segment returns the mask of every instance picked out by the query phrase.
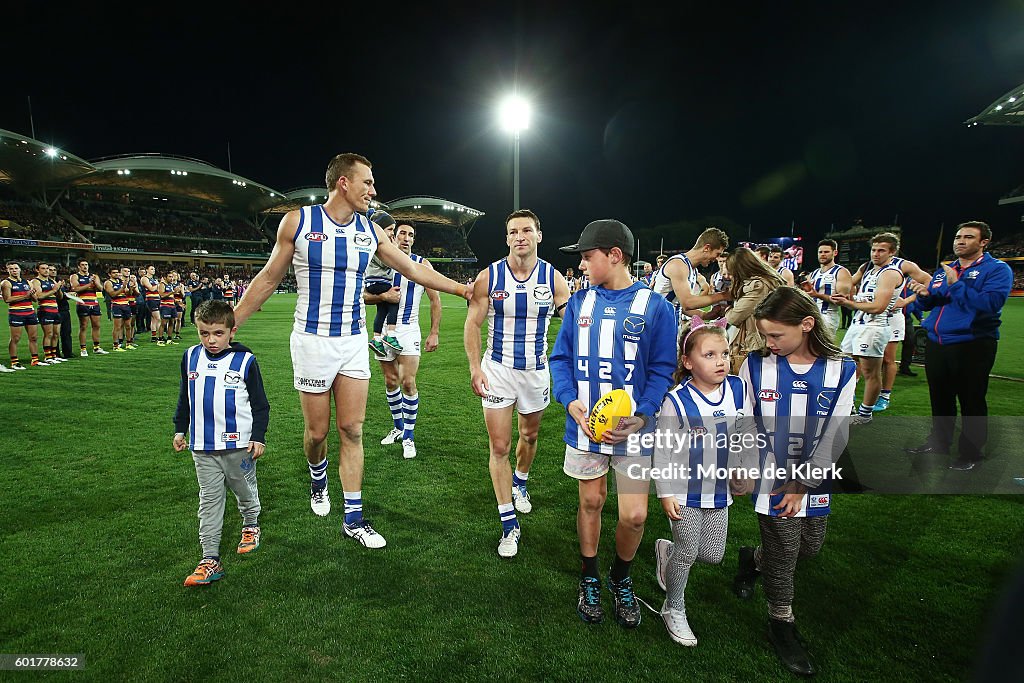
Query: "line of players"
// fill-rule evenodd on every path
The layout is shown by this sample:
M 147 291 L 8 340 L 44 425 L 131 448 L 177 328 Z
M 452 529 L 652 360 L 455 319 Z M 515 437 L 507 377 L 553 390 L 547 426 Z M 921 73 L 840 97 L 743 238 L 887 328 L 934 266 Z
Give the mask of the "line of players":
M 129 267 L 110 267 L 106 281 L 91 271 L 89 261 L 82 259 L 66 281 L 57 277 L 57 265 L 43 261 L 36 265 L 36 275 L 30 279 L 24 278 L 20 262 L 11 260 L 6 263 L 7 277 L 0 282 L 0 290 L 8 306 L 10 334 L 9 344 L 10 368 L 0 365 L 0 373 L 56 365 L 67 361 L 71 355 L 71 349 L 58 349 L 62 325 L 70 325 L 70 315 L 62 322 L 61 308 L 70 306 L 69 301 L 75 302 L 75 312 L 79 321 L 79 356 L 89 357 L 87 338 L 91 336 L 92 352 L 98 355 L 110 354 L 101 345 L 101 296 L 109 300 L 113 351 L 119 353 L 138 348 L 136 337 L 138 330 L 149 329 L 151 342 L 157 346 L 178 345 L 187 299 L 199 282 L 194 279 L 182 281 L 177 271 L 171 268 L 158 278 L 154 265 L 141 268 L 136 276 Z M 18 349 L 23 333 L 27 340 L 31 359 L 28 367 L 20 361 Z M 226 288 L 223 295 L 227 303 L 234 304 L 234 288 Z M 43 355 L 39 354 L 39 336 L 37 328 L 42 328 Z

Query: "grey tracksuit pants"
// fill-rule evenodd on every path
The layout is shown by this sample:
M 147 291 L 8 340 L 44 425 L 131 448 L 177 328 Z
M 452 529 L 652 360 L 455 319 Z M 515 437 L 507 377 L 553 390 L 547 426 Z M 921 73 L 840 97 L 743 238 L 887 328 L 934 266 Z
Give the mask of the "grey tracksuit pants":
M 192 452 L 199 486 L 199 535 L 204 557 L 218 557 L 221 537 L 226 496 L 225 484 L 234 493 L 244 526 L 257 526 L 261 508 L 258 494 L 255 463 L 246 449 L 233 449 L 222 451 Z

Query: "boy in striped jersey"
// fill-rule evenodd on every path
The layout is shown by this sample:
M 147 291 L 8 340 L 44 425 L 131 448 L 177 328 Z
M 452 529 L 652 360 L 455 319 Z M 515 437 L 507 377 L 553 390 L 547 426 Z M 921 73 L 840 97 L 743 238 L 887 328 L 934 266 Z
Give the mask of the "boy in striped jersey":
M 753 312 L 760 332 L 765 337 L 770 355 L 750 352 L 739 373 L 747 388 L 744 413 L 754 418 L 759 438 L 759 478 L 754 498 L 762 545 L 740 548 L 739 569 L 733 588 L 740 598 L 752 597 L 755 580 L 761 575 L 768 606 L 769 638 L 783 666 L 795 674 L 811 675 L 816 672 L 796 627 L 793 612 L 794 580 L 798 559 L 812 557 L 821 551 L 831 499 L 831 476 L 829 472 L 848 442 L 848 417 L 853 405 L 857 377 L 854 361 L 841 354 L 813 301 L 798 289 L 784 286 L 771 293 Z
M 464 344 L 469 362 L 473 392 L 481 398 L 489 442 L 489 470 L 503 532 L 497 550 L 500 557 L 512 557 L 517 554 L 521 531 L 515 511 L 527 514 L 533 509 L 527 486 L 529 471 L 536 454 L 538 433 L 543 412 L 550 401 L 550 379 L 547 367 L 547 332 L 551 316 L 562 309 L 569 297 L 568 284 L 552 265 L 537 257 L 537 248 L 542 239 L 539 217 L 529 209 L 514 211 L 506 220 L 506 241 L 509 247 L 509 255 L 478 274 L 464 329 Z M 519 439 L 516 448 L 516 464 L 514 473 L 509 463 L 511 445 L 513 408 L 518 410 Z M 488 321 L 487 349 L 481 361 L 480 332 L 485 315 Z
M 261 535 L 258 518 L 261 511 L 254 463 L 264 452 L 270 410 L 256 358 L 248 348 L 232 341 L 236 330 L 234 316 L 229 303 L 211 301 L 199 306 L 195 320 L 201 344 L 190 347 L 182 356 L 179 398 L 174 420 L 176 432 L 172 441 L 175 452 L 191 449 L 199 486 L 199 535 L 204 557 L 185 582 L 185 586 L 206 585 L 223 577 L 224 571 L 220 561 L 220 544 L 225 501 L 225 484 L 234 494 L 243 519 L 242 536 L 236 552 L 243 555 L 259 548 Z
M 394 304 L 396 315 L 395 335 L 400 351 L 392 347 L 386 349 L 384 357 L 378 359 L 383 372 L 387 400 L 395 427 L 380 441 L 381 445 L 389 445 L 401 440 L 404 459 L 416 458 L 415 429 L 418 414 L 419 398 L 416 382 L 421 353 L 421 333 L 419 322 L 420 298 L 425 291 L 430 305 L 430 330 L 423 346 L 422 351 L 431 352 L 437 350 L 442 309 L 439 296 L 435 290 L 427 289 L 395 272 L 390 291 L 375 295 L 368 291 L 362 296 L 367 304 L 377 303 L 380 316 L 380 301 L 389 301 Z M 432 269 L 429 261 L 412 253 L 416 228 L 412 219 L 400 219 L 394 226 L 394 237 L 399 249 L 416 262 Z
M 597 220 L 586 226 L 577 244 L 562 248 L 563 252 L 581 254 L 580 269 L 591 278 L 592 288 L 578 292 L 570 298 L 551 358 L 555 399 L 566 408 L 564 473 L 579 481 L 579 505 L 577 523 L 581 560 L 577 613 L 586 623 L 598 623 L 603 620 L 597 554 L 601 528 L 601 514 L 607 494 L 607 472 L 614 465 L 616 472 L 619 523 L 616 529 L 616 557 L 612 567 L 609 586 L 614 596 L 616 621 L 628 628 L 639 626 L 641 614 L 628 571 L 641 540 L 647 515 L 649 480 L 645 475 L 627 476 L 631 464 L 649 465 L 651 449 L 639 449 L 639 455 L 627 454 L 626 439 L 643 428 L 654 429 L 653 420 L 672 381 L 676 363 L 676 314 L 666 299 L 640 283 L 631 283 L 629 268 L 635 249 L 635 239 L 627 227 L 617 220 Z M 616 388 L 627 391 L 635 408 L 634 416 L 622 419 L 597 442 L 587 425 L 589 414 L 601 396 Z
M 287 212 L 279 226 L 275 245 L 267 264 L 253 279 L 234 312 L 239 327 L 268 300 L 290 268 L 294 267 L 298 292 L 293 329 L 290 341 L 294 388 L 299 391 L 305 427 L 303 445 L 311 476 L 310 505 L 315 515 L 324 516 L 330 513 L 330 499 L 327 492 L 326 438 L 331 425 L 331 400 L 337 405 L 336 425 L 339 435 L 339 474 L 346 498 L 343 534 L 369 548 L 383 548 L 387 543 L 363 515 L 362 486 L 364 459 L 362 436 L 370 373 L 362 292 L 366 269 L 374 254 L 405 277 L 431 288 L 468 298 L 470 291 L 466 284 L 457 283 L 410 259 L 365 216 L 376 193 L 370 161 L 360 155 L 346 152 L 332 158 L 325 173 L 328 198 L 325 203 Z

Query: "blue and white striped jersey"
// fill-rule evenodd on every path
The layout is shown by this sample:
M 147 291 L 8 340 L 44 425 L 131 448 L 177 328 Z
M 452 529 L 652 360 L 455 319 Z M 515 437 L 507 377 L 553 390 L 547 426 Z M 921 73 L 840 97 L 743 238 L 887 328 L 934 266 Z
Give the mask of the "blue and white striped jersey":
M 178 405 L 174 420 L 177 430 L 182 433 L 188 430 L 189 447 L 194 451 L 216 451 L 248 447 L 250 441 L 264 443 L 269 417 L 269 407 L 256 360 L 250 349 L 234 343 L 230 348 L 214 357 L 209 355 L 202 345 L 191 346 L 183 355 L 181 370 L 181 386 Z
M 294 331 L 333 337 L 359 334 L 365 327 L 363 303 L 363 280 L 369 262 L 377 248 L 377 240 L 371 222 L 357 211 L 346 225 L 340 225 L 334 222 L 320 204 L 301 208 L 299 224 L 294 237 L 295 249 L 293 261 L 298 291 L 295 313 Z
M 881 313 L 873 314 L 858 310 L 854 312 L 853 324 L 873 326 L 888 326 L 891 313 L 895 302 L 898 297 L 904 276 L 898 268 L 890 264 L 880 267 L 873 266 L 865 271 L 862 277 L 859 292 L 853 299 L 860 302 L 875 301 L 880 297 L 889 301 L 886 307 Z M 890 292 L 877 291 L 879 277 L 886 271 L 894 271 L 900 275 L 899 284 Z
M 547 368 L 547 335 L 550 319 L 554 311 L 554 267 L 539 258 L 529 277 L 522 281 L 516 280 L 505 258 L 489 265 L 489 294 L 487 347 L 484 357 L 507 367 L 520 370 L 541 370 Z
M 590 411 L 603 395 L 614 389 L 624 389 L 630 397 L 635 410 L 649 416 L 656 415 L 672 382 L 671 377 L 676 365 L 676 344 L 677 326 L 674 311 L 665 299 L 638 282 L 625 289 L 612 291 L 599 285 L 576 293 L 569 300 L 551 358 L 555 399 L 565 407 L 578 398 Z M 567 444 L 580 450 L 611 455 L 626 455 L 626 444 L 611 445 L 591 442 L 571 416 L 567 414 L 565 440 Z
M 700 288 L 698 282 L 698 271 L 690 261 L 685 254 L 675 254 L 667 259 L 655 273 L 651 288 L 655 292 L 661 295 L 674 306 L 680 321 L 686 320 L 690 317 L 684 314 L 679 303 L 670 278 L 664 274 L 664 269 L 674 260 L 683 262 L 688 268 L 687 282 L 689 287 L 690 293 L 695 295 L 700 293 Z
M 664 448 L 656 448 L 654 455 L 654 467 L 661 468 L 675 464 L 677 472 L 684 467 L 686 478 L 657 479 L 656 483 L 659 497 L 675 496 L 685 507 L 720 508 L 733 504 L 728 478 L 717 478 L 712 470 L 729 468 L 731 464 L 729 441 L 730 431 L 735 431 L 736 418 L 744 416 L 745 385 L 737 375 L 729 375 L 714 394 L 706 396 L 688 380 L 670 391 L 667 395 L 658 418 L 658 429 L 663 433 L 679 434 L 687 440 L 681 448 L 668 441 L 663 441 Z
M 400 287 L 399 296 L 399 308 L 396 323 L 409 325 L 418 324 L 420 301 L 425 287 L 406 278 L 396 271 L 394 275 L 393 286 Z M 420 264 L 424 260 L 421 256 L 410 254 L 410 259 Z
M 830 268 L 823 270 L 820 267 L 811 273 L 808 279 L 812 282 L 814 289 L 819 293 L 830 296 L 837 293 L 838 274 L 842 266 L 838 264 L 833 264 Z M 820 300 L 816 300 L 819 309 L 823 314 L 827 314 L 837 309 L 836 305 L 828 301 Z
M 856 382 L 856 363 L 849 357 L 830 359 L 820 358 L 800 371 L 789 364 L 786 358 L 773 355 L 763 357 L 757 352 L 751 352 L 740 368 L 740 376 L 748 387 L 745 411 L 755 419 L 757 432 L 765 438 L 764 447 L 760 448 L 758 467 L 763 475 L 757 482 L 754 498 L 755 512 L 778 517 L 779 511 L 773 508 L 782 500 L 782 495 L 770 495 L 772 491 L 794 479 L 807 483 L 809 473 L 789 470 L 799 464 L 828 469 L 848 441 L 849 417 L 853 407 Z M 827 515 L 830 510 L 831 479 L 826 477 L 804 495 L 798 517 Z M 772 475 L 780 468 L 788 469 L 781 479 Z

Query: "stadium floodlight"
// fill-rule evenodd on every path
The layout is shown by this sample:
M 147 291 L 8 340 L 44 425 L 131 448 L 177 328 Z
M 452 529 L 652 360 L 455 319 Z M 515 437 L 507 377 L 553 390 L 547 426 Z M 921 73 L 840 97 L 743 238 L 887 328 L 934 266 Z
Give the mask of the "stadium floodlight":
M 512 94 L 503 99 L 499 107 L 499 117 L 503 128 L 513 133 L 514 140 L 513 157 L 513 210 L 518 210 L 520 206 L 519 150 L 520 142 L 520 133 L 529 127 L 531 112 L 531 105 L 526 99 L 516 94 Z
M 56 157 L 58 153 L 57 149 L 51 146 L 46 148 L 45 151 L 46 156 L 52 158 Z

